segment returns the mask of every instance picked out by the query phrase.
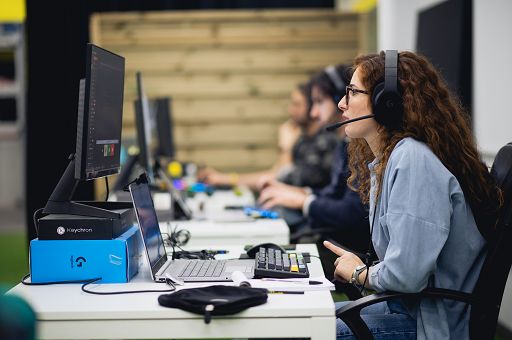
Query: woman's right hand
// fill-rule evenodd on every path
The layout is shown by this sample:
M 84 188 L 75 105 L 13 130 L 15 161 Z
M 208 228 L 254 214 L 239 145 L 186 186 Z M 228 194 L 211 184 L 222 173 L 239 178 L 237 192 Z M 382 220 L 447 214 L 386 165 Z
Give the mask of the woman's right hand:
M 336 246 L 328 241 L 324 241 L 323 244 L 326 248 L 338 256 L 334 263 L 335 270 L 334 273 L 334 277 L 338 280 L 344 283 L 350 282 L 353 273 L 357 266 L 364 265 L 364 264 L 360 258 L 354 254 L 341 248 Z M 366 271 L 359 275 L 360 282 L 366 282 L 361 280 L 361 276 L 366 275 Z

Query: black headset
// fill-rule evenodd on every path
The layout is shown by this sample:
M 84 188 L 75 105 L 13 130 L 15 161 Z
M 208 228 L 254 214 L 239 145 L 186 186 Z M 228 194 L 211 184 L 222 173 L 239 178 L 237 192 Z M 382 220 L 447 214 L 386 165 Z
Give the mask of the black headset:
M 403 124 L 403 118 L 404 114 L 402 97 L 399 90 L 398 75 L 398 50 L 386 50 L 385 57 L 385 73 L 384 80 L 376 84 L 374 87 L 371 100 L 374 119 L 380 124 L 385 126 L 391 130 L 397 130 L 401 128 Z
M 334 65 L 330 65 L 326 67 L 325 66 L 324 72 L 335 87 L 336 91 L 335 95 L 333 97 L 333 101 L 335 102 L 336 106 L 344 95 L 345 93 L 345 89 L 346 85 L 342 78 L 339 74 L 335 66 Z
M 387 50 L 385 54 L 385 66 L 384 79 L 376 84 L 373 89 L 371 101 L 372 107 L 372 114 L 367 115 L 333 124 L 326 127 L 326 130 L 331 131 L 336 129 L 344 125 L 360 120 L 374 118 L 380 124 L 392 131 L 402 130 L 404 113 L 402 96 L 400 92 L 398 80 L 398 50 Z M 329 74 L 326 67 L 325 74 Z

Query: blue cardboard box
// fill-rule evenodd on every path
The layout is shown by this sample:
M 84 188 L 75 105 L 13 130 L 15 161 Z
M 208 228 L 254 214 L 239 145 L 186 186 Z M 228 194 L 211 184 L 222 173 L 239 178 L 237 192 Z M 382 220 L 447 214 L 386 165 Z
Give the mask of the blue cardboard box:
M 124 233 L 115 239 L 107 240 L 43 240 L 35 239 L 30 242 L 30 265 L 31 281 L 35 283 L 72 280 L 84 280 L 101 277 L 101 283 L 122 283 L 127 282 L 138 272 L 138 266 L 140 234 L 137 226 L 132 226 Z

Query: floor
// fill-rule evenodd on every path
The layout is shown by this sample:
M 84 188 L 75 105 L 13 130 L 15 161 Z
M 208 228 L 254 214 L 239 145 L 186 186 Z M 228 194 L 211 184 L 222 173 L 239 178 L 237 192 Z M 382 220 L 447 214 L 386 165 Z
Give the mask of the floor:
M 23 207 L 13 208 L 0 207 L 0 293 L 12 287 L 19 282 L 22 276 L 28 273 L 28 245 L 26 237 L 26 233 L 25 212 Z
M 26 232 L 26 228 L 25 215 L 24 207 L 0 207 L 0 233 L 17 233 Z

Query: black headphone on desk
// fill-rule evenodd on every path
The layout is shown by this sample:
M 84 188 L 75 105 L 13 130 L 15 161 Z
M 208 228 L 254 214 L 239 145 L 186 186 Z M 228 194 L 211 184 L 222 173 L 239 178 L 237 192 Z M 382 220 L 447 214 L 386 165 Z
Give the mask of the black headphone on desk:
M 345 93 L 345 89 L 346 85 L 339 73 L 334 65 L 330 65 L 324 68 L 324 72 L 327 76 L 332 84 L 335 86 L 336 92 L 334 96 L 333 95 L 333 100 L 335 103 L 337 105 Z
M 385 62 L 384 79 L 376 84 L 373 89 L 371 100 L 373 114 L 363 116 L 353 119 L 336 123 L 326 127 L 329 131 L 334 130 L 346 124 L 365 119 L 374 118 L 380 124 L 392 131 L 402 129 L 404 112 L 402 96 L 399 89 L 398 72 L 398 50 L 387 50 L 385 54 Z

